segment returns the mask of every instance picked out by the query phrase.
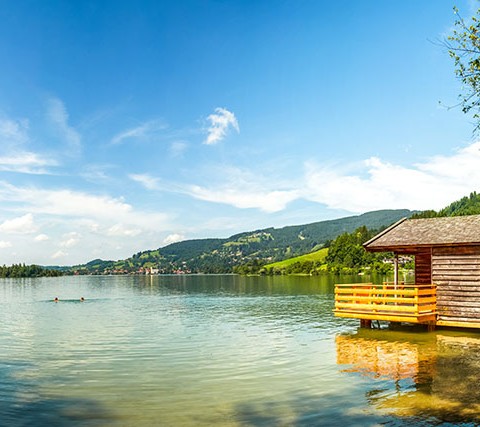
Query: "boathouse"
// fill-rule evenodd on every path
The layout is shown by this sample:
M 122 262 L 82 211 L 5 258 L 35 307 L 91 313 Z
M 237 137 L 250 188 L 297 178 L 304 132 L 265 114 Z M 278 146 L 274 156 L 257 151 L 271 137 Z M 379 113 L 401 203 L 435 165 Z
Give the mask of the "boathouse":
M 480 215 L 418 219 L 403 219 L 380 233 L 364 244 L 365 250 L 375 252 L 394 252 L 394 281 L 380 285 L 369 284 L 335 285 L 335 315 L 339 317 L 356 318 L 361 319 L 364 325 L 373 320 L 385 320 L 395 322 L 424 323 L 432 327 L 436 325 L 473 328 L 480 328 Z M 415 261 L 415 274 L 413 283 L 400 282 L 398 272 L 398 257 L 404 255 L 413 256 Z

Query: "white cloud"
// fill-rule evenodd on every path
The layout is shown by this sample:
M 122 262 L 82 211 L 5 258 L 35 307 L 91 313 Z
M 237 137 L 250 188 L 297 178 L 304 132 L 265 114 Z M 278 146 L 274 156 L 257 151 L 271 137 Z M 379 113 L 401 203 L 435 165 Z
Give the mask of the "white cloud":
M 40 234 L 38 235 L 34 238 L 34 241 L 39 242 L 48 241 L 50 237 L 45 234 Z
M 107 235 L 112 236 L 134 237 L 141 233 L 141 230 L 137 228 L 131 228 L 126 226 L 122 224 L 116 224 L 111 227 L 107 230 Z
M 277 176 L 259 175 L 248 171 L 231 168 L 223 168 L 215 173 L 222 178 L 213 181 L 205 185 L 191 185 L 177 190 L 200 200 L 230 205 L 239 208 L 255 208 L 268 213 L 272 213 L 284 210 L 290 202 L 300 199 L 316 202 L 333 209 L 359 213 L 374 210 L 392 208 L 406 208 L 414 210 L 434 209 L 438 210 L 473 191 L 480 189 L 480 141 L 454 151 L 451 155 L 435 156 L 420 163 L 409 165 L 399 165 L 374 157 L 356 163 L 337 165 L 316 163 L 311 161 L 305 163 L 303 173 L 299 173 L 298 179 L 280 182 Z
M 170 149 L 170 155 L 173 157 L 178 157 L 182 156 L 187 149 L 189 145 L 185 142 L 181 141 L 176 141 L 171 144 Z
M 458 150 L 453 155 L 433 157 L 424 162 L 408 166 L 402 166 L 386 162 L 374 157 L 366 160 L 362 164 L 362 168 L 355 173 L 344 173 L 341 169 L 306 163 L 304 198 L 324 204 L 331 208 L 347 210 L 353 212 L 363 212 L 371 210 L 390 208 L 405 208 L 422 210 L 429 209 L 441 209 L 453 201 L 466 195 L 480 188 L 480 141 Z
M 0 144 L 3 148 L 8 147 L 10 148 L 27 143 L 29 141 L 28 132 L 29 124 L 27 120 L 14 120 L 7 118 L 0 118 Z
M 8 241 L 2 241 L 4 240 L 0 241 L 0 249 L 8 248 L 12 247 L 12 243 Z
M 151 120 L 153 121 L 148 121 L 139 126 L 125 130 L 116 135 L 111 139 L 111 143 L 115 145 L 122 143 L 126 140 L 131 139 L 143 139 L 152 137 L 157 132 L 166 128 L 166 124 L 160 120 Z
M 52 254 L 51 258 L 53 259 L 57 259 L 64 258 L 68 256 L 68 253 L 64 252 L 60 250 L 59 250 Z
M 52 159 L 47 159 L 42 157 L 37 154 L 30 152 L 18 152 L 13 155 L 0 157 L 0 171 L 7 171 L 34 174 L 45 174 L 49 173 L 45 166 L 55 166 L 58 164 Z
M 46 167 L 51 166 L 56 166 L 57 164 L 53 159 L 49 159 L 41 155 L 27 150 L 25 146 L 31 142 L 28 134 L 29 126 L 29 122 L 25 119 L 15 120 L 3 117 L 0 120 L 0 147 L 2 151 L 0 158 L 0 171 L 4 171 L 33 174 L 44 174 L 49 173 Z
M 100 196 L 69 190 L 49 190 L 30 188 L 25 188 L 15 187 L 16 196 L 14 195 L 15 200 L 24 202 L 28 204 L 33 212 L 63 216 L 109 218 L 113 216 L 120 216 L 127 215 L 132 211 L 132 207 L 121 199 L 104 196 Z
M 224 108 L 216 108 L 214 113 L 208 116 L 207 120 L 211 123 L 207 130 L 207 137 L 203 144 L 211 145 L 215 144 L 219 142 L 224 139 L 230 127 L 234 129 L 239 133 L 239 127 L 237 119 L 233 113 Z
M 158 184 L 159 180 L 147 174 L 129 174 L 128 177 L 134 181 L 139 183 L 143 185 L 146 189 L 153 190 L 155 190 L 159 188 Z
M 267 213 L 271 213 L 283 210 L 288 203 L 298 198 L 298 193 L 293 190 L 280 190 L 272 191 L 256 189 L 237 189 L 226 187 L 215 189 L 210 189 L 198 186 L 191 186 L 189 191 L 190 195 L 198 199 L 213 202 L 226 204 L 234 206 L 238 208 L 257 208 Z
M 143 230 L 163 230 L 168 227 L 168 215 L 157 212 L 147 212 L 135 209 L 121 198 L 113 198 L 109 196 L 99 196 L 67 189 L 61 190 L 52 190 L 30 187 L 19 187 L 0 181 L 0 201 L 11 205 L 15 205 L 15 209 L 26 211 L 43 216 L 53 216 L 60 221 L 70 221 L 74 218 L 82 221 L 90 227 L 101 229 L 105 228 L 105 224 L 125 224 L 133 228 L 139 228 Z
M 55 127 L 61 138 L 64 139 L 68 146 L 69 151 L 74 155 L 78 154 L 81 148 L 81 135 L 72 127 L 68 123 L 69 116 L 63 102 L 57 98 L 51 98 L 48 103 L 48 117 Z
M 84 166 L 83 170 L 80 174 L 81 177 L 88 181 L 96 183 L 100 181 L 107 182 L 112 180 L 106 172 L 114 167 L 111 165 L 98 165 L 92 164 Z
M 80 219 L 75 222 L 78 227 L 86 229 L 88 232 L 93 233 L 98 233 L 101 229 L 101 228 L 100 224 L 96 221 L 91 219 L 86 218 L 82 218 Z
M 64 240 L 59 243 L 60 246 L 64 248 L 71 248 L 77 245 L 80 241 L 81 236 L 79 233 L 75 232 L 69 232 L 71 233 L 67 233 L 63 236 Z
M 163 241 L 163 243 L 167 245 L 185 240 L 185 236 L 181 234 L 175 233 L 174 233 L 167 236 L 166 237 Z
M 239 208 L 255 208 L 268 213 L 278 212 L 286 208 L 287 204 L 295 199 L 299 198 L 299 191 L 295 189 L 293 181 L 286 182 L 282 182 L 271 175 L 263 176 L 255 172 L 233 167 L 223 166 L 218 168 L 208 167 L 209 171 L 213 177 L 207 185 L 195 185 L 185 186 L 177 190 L 200 200 L 230 205 Z M 175 188 L 171 184 L 169 188 Z
M 27 234 L 35 232 L 38 228 L 34 225 L 33 214 L 29 213 L 19 217 L 9 220 L 4 221 L 0 226 L 0 232 L 9 233 Z

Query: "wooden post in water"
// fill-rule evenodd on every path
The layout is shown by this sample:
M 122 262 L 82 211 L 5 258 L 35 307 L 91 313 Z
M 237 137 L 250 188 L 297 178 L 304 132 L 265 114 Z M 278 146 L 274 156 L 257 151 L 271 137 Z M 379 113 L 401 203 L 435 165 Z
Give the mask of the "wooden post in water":
M 362 328 L 366 328 L 370 329 L 371 327 L 372 321 L 368 319 L 360 319 L 360 327 Z

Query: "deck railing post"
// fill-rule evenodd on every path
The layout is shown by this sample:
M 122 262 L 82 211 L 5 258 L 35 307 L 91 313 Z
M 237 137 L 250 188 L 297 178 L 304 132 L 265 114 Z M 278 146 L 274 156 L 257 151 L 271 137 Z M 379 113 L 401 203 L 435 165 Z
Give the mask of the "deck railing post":
M 396 292 L 398 285 L 398 253 L 394 253 L 394 288 Z

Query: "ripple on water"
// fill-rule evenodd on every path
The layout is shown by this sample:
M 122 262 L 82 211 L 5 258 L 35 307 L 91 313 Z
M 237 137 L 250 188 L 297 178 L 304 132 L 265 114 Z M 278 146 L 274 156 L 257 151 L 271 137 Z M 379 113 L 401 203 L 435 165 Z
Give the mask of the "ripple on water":
M 357 330 L 357 321 L 333 318 L 333 288 L 305 280 L 301 284 L 281 282 L 276 288 L 275 278 L 216 278 L 196 278 L 67 278 L 38 281 L 33 288 L 6 283 L 0 315 L 0 425 L 35 425 L 34 420 L 47 425 L 154 425 L 408 425 L 414 420 L 423 422 L 476 422 L 478 412 L 479 343 L 474 336 L 462 334 L 418 334 L 406 332 Z M 58 294 L 65 303 L 52 303 L 50 298 Z M 85 304 L 78 301 L 80 296 L 86 296 Z

